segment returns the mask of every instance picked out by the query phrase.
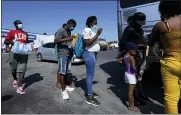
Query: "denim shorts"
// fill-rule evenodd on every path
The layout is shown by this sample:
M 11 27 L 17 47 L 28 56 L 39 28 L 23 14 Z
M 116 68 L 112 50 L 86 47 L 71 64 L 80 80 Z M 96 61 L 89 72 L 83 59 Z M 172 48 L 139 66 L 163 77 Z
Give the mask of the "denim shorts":
M 69 58 L 67 57 L 60 57 L 59 60 L 59 73 L 63 75 L 67 75 L 68 66 Z

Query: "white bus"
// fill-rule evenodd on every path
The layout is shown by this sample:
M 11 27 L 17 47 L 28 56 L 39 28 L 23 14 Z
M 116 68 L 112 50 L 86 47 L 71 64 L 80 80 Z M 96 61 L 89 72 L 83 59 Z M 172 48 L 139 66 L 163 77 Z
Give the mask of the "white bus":
M 143 27 L 145 34 L 149 34 L 151 31 L 154 24 L 160 20 L 160 16 L 158 11 L 158 7 L 159 3 L 160 0 L 118 0 L 117 3 L 117 14 L 118 30 L 118 39 L 120 42 L 121 36 L 122 34 L 127 25 L 127 18 L 137 12 L 143 12 L 146 16 L 146 25 L 143 26 Z
M 118 41 L 120 42 L 122 34 L 124 30 L 127 26 L 127 20 L 129 16 L 133 16 L 133 14 L 137 12 L 141 12 L 145 14 L 146 16 L 146 23 L 143 27 L 145 37 L 146 36 L 150 33 L 151 33 L 153 27 L 159 20 L 160 22 L 160 15 L 158 9 L 159 1 L 161 0 L 118 0 L 117 3 L 117 13 L 118 31 Z M 152 51 L 152 48 L 149 48 L 149 57 L 151 57 L 153 61 L 154 58 L 156 62 L 159 59 L 155 57 Z

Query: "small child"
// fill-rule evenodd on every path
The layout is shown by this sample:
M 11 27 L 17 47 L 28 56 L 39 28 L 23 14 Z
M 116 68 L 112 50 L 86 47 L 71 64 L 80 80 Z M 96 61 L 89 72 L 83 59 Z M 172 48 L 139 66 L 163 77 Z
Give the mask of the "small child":
M 126 52 L 123 58 L 123 63 L 124 63 L 126 68 L 125 75 L 125 82 L 129 84 L 129 89 L 128 93 L 129 105 L 128 109 L 131 111 L 138 111 L 138 107 L 137 109 L 134 105 L 134 96 L 133 94 L 136 83 L 137 82 L 136 77 L 136 64 L 134 58 L 134 57 L 136 54 L 137 47 L 136 44 L 132 43 L 133 42 L 128 42 L 126 45 Z

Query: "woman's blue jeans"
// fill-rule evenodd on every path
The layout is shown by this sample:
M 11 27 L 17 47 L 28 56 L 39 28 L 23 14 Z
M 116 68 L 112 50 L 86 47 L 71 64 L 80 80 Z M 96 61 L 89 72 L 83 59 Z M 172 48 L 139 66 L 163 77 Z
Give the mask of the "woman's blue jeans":
M 83 54 L 83 58 L 85 62 L 86 68 L 86 82 L 87 90 L 87 94 L 92 94 L 92 92 L 93 80 L 95 71 L 96 63 L 96 53 L 90 52 L 86 50 L 85 50 Z

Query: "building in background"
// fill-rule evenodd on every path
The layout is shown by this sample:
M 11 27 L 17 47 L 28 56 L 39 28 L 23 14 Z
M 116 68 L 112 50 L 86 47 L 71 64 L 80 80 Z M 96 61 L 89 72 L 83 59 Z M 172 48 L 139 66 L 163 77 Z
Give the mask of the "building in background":
M 31 40 L 33 43 L 34 48 L 36 49 L 44 44 L 52 42 L 54 42 L 54 34 L 48 35 L 46 33 L 40 34 L 42 33 L 34 33 L 28 32 L 28 40 Z M 1 45 L 2 47 L 1 48 L 3 52 L 5 50 L 5 46 L 4 41 L 7 35 L 7 33 L 11 30 L 9 29 L 2 29 L 1 32 Z M 108 44 L 106 40 L 107 39 L 99 38 L 99 43 L 101 47 L 101 50 L 105 50 L 104 51 L 108 49 Z M 74 32 L 73 36 L 75 34 Z
M 108 49 L 108 45 L 106 39 L 100 38 L 99 39 L 99 43 L 101 52 L 102 51 L 106 51 Z

